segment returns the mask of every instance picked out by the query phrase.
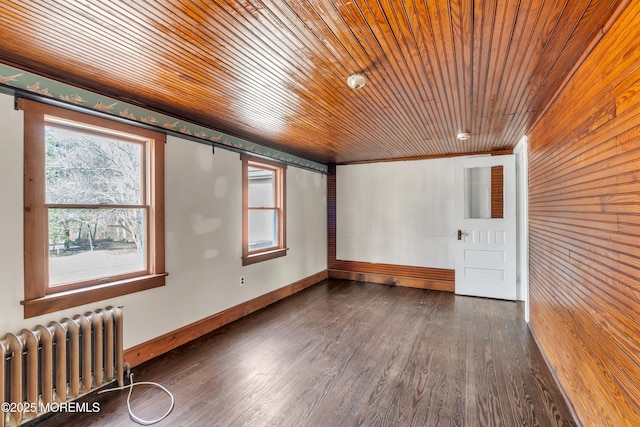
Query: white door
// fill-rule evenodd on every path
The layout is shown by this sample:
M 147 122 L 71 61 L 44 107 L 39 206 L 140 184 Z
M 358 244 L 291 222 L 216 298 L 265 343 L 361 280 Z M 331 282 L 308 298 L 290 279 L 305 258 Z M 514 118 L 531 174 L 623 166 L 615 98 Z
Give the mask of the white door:
M 469 157 L 456 159 L 455 171 L 457 240 L 455 252 L 455 292 L 459 294 L 510 300 L 516 300 L 516 200 L 515 155 L 510 155 L 497 156 Z M 502 192 L 499 185 L 500 167 L 502 167 Z M 490 186 L 493 179 L 494 189 Z

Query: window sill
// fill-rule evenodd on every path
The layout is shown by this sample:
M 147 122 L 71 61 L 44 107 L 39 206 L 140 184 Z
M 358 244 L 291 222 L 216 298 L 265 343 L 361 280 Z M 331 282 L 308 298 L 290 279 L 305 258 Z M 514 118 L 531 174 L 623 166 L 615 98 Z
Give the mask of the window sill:
M 85 288 L 55 293 L 34 299 L 21 301 L 21 303 L 24 307 L 24 319 L 69 308 L 99 301 L 124 295 L 158 287 L 165 285 L 165 278 L 168 273 L 162 273 L 129 279 L 102 285 L 98 285 Z
M 242 265 L 244 266 L 276 258 L 286 256 L 288 248 L 282 248 L 280 249 L 273 250 L 266 252 L 262 252 L 242 257 Z

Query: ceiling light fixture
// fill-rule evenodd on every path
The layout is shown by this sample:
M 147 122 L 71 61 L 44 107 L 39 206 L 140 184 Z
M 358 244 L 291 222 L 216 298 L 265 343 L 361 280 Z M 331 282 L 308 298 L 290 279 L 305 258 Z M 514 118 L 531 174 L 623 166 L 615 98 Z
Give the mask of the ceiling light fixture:
M 471 133 L 467 132 L 460 132 L 462 133 L 458 133 L 457 138 L 458 140 L 463 141 L 470 139 L 471 135 Z
M 347 84 L 353 89 L 358 89 L 362 88 L 365 84 L 367 79 L 364 75 L 360 74 L 354 74 L 350 76 L 349 76 L 347 80 Z

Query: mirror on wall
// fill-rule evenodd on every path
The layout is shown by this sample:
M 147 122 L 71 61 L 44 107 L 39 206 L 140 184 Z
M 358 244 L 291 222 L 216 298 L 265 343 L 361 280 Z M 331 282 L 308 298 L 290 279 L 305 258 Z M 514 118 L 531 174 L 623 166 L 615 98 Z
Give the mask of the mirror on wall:
M 465 219 L 479 219 L 504 218 L 503 187 L 503 166 L 496 166 L 492 167 L 485 167 L 465 168 L 464 186 L 465 196 Z

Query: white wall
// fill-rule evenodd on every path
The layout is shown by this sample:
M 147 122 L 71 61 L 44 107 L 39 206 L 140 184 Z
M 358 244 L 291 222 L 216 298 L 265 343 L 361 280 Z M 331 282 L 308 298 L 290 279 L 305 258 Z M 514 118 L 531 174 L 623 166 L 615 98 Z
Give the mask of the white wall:
M 455 198 L 454 159 L 449 158 L 337 166 L 336 198 L 337 259 L 342 260 L 454 269 L 455 219 Z
M 287 245 L 290 249 L 285 257 L 243 267 L 241 261 L 241 162 L 238 154 L 218 148 L 213 156 L 210 147 L 180 138 L 168 137 L 166 149 L 166 182 L 165 193 L 167 286 L 24 320 L 20 302 L 23 298 L 23 161 L 22 112 L 13 110 L 13 97 L 0 94 L 0 174 L 0 337 L 9 332 L 14 332 L 110 305 L 124 305 L 126 349 L 326 269 L 327 252 L 326 227 L 326 176 L 294 167 L 287 168 Z M 245 285 L 240 287 L 240 276 L 245 276 Z

